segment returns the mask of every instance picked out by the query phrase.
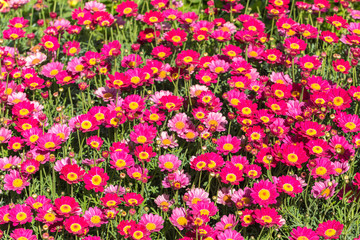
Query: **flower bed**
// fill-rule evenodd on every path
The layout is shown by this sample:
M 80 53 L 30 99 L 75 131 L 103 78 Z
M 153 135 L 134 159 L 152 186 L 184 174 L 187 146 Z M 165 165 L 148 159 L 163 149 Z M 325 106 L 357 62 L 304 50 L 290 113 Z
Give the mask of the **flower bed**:
M 358 150 L 360 146 L 360 119 L 359 115 L 360 87 L 358 82 L 360 51 L 360 4 L 358 0 L 312 0 L 307 2 L 284 0 L 249 1 L 227 0 L 220 1 L 184 0 L 86 1 L 0 0 L 2 34 L 0 44 L 0 144 L 1 148 L 0 169 L 0 239 L 30 240 L 39 239 L 81 239 L 85 240 L 134 239 L 228 240 L 259 239 L 318 240 L 323 239 L 359 239 L 360 178 Z

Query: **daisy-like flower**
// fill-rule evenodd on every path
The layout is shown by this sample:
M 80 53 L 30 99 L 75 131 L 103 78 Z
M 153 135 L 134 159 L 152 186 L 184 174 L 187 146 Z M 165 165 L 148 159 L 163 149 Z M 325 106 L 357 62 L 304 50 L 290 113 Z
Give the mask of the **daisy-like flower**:
M 121 105 L 129 112 L 141 112 L 145 107 L 145 101 L 141 96 L 137 95 L 128 95 L 124 100 L 123 104 Z
M 190 176 L 188 173 L 184 173 L 183 169 L 182 171 L 178 170 L 173 173 L 169 173 L 164 179 L 162 182 L 163 187 L 166 188 L 173 188 L 174 190 L 178 190 L 182 188 L 184 188 L 189 185 L 191 177 Z
M 350 156 L 354 155 L 355 151 L 353 148 L 354 147 L 350 144 L 349 143 L 344 136 L 343 136 L 336 135 L 331 138 L 329 143 L 330 149 L 330 150 L 333 154 L 335 158 L 336 159 L 349 160 Z
M 350 107 L 352 105 L 350 105 L 352 101 L 347 91 L 341 88 L 336 88 L 329 90 L 329 99 L 331 103 L 331 107 L 336 110 L 344 110 Z
M 25 58 L 26 64 L 25 66 L 28 67 L 34 67 L 40 64 L 46 60 L 47 58 L 45 54 L 40 52 L 37 52 L 30 55 Z
M 104 169 L 97 167 L 93 167 L 85 174 L 84 179 L 85 187 L 87 190 L 91 190 L 92 189 L 96 192 L 103 192 L 109 178 L 108 174 L 104 172 Z
M 40 208 L 37 211 L 38 213 L 35 219 L 36 220 L 43 223 L 48 224 L 53 224 L 62 220 L 62 218 L 53 211 L 54 207 L 52 204 L 48 203 L 46 204 L 45 204 Z
M 130 167 L 134 165 L 134 160 L 132 156 L 123 151 L 117 151 L 112 153 L 111 153 L 110 157 L 111 159 L 110 164 L 112 165 L 111 168 L 115 168 L 117 170 L 121 170 Z
M 253 202 L 266 207 L 271 204 L 276 204 L 276 199 L 279 195 L 279 194 L 276 189 L 276 185 L 271 182 L 268 180 L 260 180 L 259 182 L 255 183 L 251 191 L 251 197 L 253 198 Z
M 27 33 L 22 29 L 14 27 L 12 27 L 3 31 L 3 35 L 4 39 L 15 40 L 25 37 L 25 33 Z
M 94 149 L 95 149 L 99 151 L 103 143 L 103 141 L 100 137 L 96 136 L 92 136 L 88 138 L 87 137 L 86 144 L 89 146 Z
M 255 126 L 253 127 L 249 127 L 251 128 L 247 129 L 246 134 L 247 137 L 250 142 L 262 142 L 265 135 L 264 130 L 259 126 Z
M 209 67 L 210 71 L 217 74 L 224 73 L 228 71 L 230 67 L 229 63 L 223 60 L 214 60 L 210 62 Z
M 310 155 L 314 155 L 318 157 L 328 157 L 330 148 L 328 144 L 325 140 L 319 139 L 315 139 L 317 140 L 312 140 L 307 143 L 306 146 L 310 154 Z
M 341 127 L 344 132 L 356 132 L 360 131 L 360 119 L 358 115 L 354 115 L 348 114 L 344 112 L 338 112 L 338 113 L 335 119 L 334 120 L 337 124 L 340 128 Z
M 335 171 L 334 175 L 336 176 L 340 176 L 342 174 L 346 173 L 350 168 L 349 163 L 347 162 L 333 162 L 334 169 Z
M 52 62 L 43 66 L 42 69 L 41 74 L 49 78 L 55 78 L 63 69 L 64 65 L 62 63 L 58 62 Z
M 170 222 L 176 227 L 180 230 L 181 230 L 188 226 L 189 222 L 186 210 L 183 208 L 176 207 L 178 208 L 174 208 L 170 217 L 169 218 Z
M 14 170 L 11 170 L 9 174 L 5 175 L 4 180 L 4 190 L 8 190 L 15 191 L 19 194 L 21 193 L 24 188 L 30 185 L 30 184 L 24 176 L 21 176 L 19 172 Z
M 82 131 L 83 132 L 88 132 L 93 131 L 98 129 L 98 123 L 95 117 L 90 115 L 91 114 L 85 114 L 78 116 L 75 120 L 75 125 L 74 127 Z M 72 126 L 69 123 L 70 127 Z
M 41 208 L 45 205 L 51 203 L 51 199 L 48 199 L 46 196 L 40 195 L 35 198 L 31 196 L 30 196 L 26 199 L 25 203 L 32 208 L 36 210 Z
M 189 117 L 184 113 L 177 113 L 173 118 L 169 120 L 168 125 L 171 131 L 174 131 L 178 133 L 178 134 L 182 133 L 187 129 L 188 129 L 191 124 Z
M 268 63 L 271 64 L 277 64 L 281 62 L 282 52 L 277 49 L 266 49 L 262 54 L 263 59 Z
M 291 197 L 295 197 L 295 194 L 301 193 L 303 190 L 301 183 L 294 177 L 290 176 L 286 175 L 288 176 L 281 176 L 277 178 L 276 179 L 275 184 L 276 182 L 278 192 L 283 192 L 291 196 Z
M 16 137 L 14 136 L 10 138 L 8 142 L 8 147 L 6 147 L 10 150 L 14 150 L 12 151 L 16 152 L 22 149 L 24 141 L 24 140 L 19 137 Z
M 255 220 L 253 216 L 253 210 L 248 209 L 244 209 L 246 210 L 242 211 L 242 214 L 240 218 L 241 224 L 243 227 L 247 227 L 255 223 Z
M 49 35 L 46 35 L 42 37 L 41 42 L 39 45 L 43 46 L 46 50 L 51 51 L 56 51 L 60 46 L 60 45 L 57 38 Z
M 129 54 L 131 55 L 124 56 L 124 57 L 121 63 L 121 66 L 125 68 L 133 68 L 137 67 L 143 63 L 141 56 L 133 54 Z
M 244 240 L 244 239 L 240 233 L 234 230 L 230 229 L 226 229 L 224 232 L 220 232 L 217 236 L 217 239 L 220 240 L 225 240 L 229 239 L 238 240 Z
M 137 206 L 141 205 L 144 200 L 144 198 L 140 195 L 142 194 L 132 193 L 126 193 L 121 199 L 125 204 L 127 206 Z
M 229 183 L 232 185 L 239 185 L 240 182 L 244 180 L 243 176 L 242 178 L 243 172 L 238 169 L 233 163 L 227 162 L 225 166 L 221 171 L 220 173 L 221 181 L 225 183 Z
M 159 104 L 161 109 L 165 109 L 169 112 L 176 111 L 176 110 L 180 110 L 183 105 L 184 100 L 182 97 L 176 96 L 164 96 L 160 98 L 160 104 Z
M 159 232 L 163 227 L 163 225 L 164 221 L 162 217 L 158 215 L 149 213 L 151 214 L 146 214 L 142 215 L 140 220 L 138 224 L 144 226 L 149 233 L 155 232 Z
M 31 240 L 37 240 L 37 236 L 33 233 L 33 230 L 29 229 L 21 228 L 17 228 L 19 229 L 14 229 L 10 235 L 11 238 L 15 240 L 24 240 L 22 239 Z
M 116 8 L 116 12 L 118 12 L 120 16 L 130 17 L 132 16 L 136 16 L 137 14 L 138 8 L 138 4 L 132 1 L 127 1 L 120 3 Z
M 317 56 L 313 56 L 305 55 L 299 59 L 299 65 L 302 70 L 311 72 L 312 70 L 316 70 L 321 67 L 322 63 Z
M 210 112 L 206 117 L 206 119 L 204 119 L 205 125 L 207 128 L 211 129 L 211 131 L 221 132 L 225 131 L 225 127 L 228 122 L 224 116 L 220 113 L 218 113 Z
M 176 64 L 180 66 L 185 65 L 190 65 L 195 64 L 198 60 L 200 56 L 200 54 L 196 51 L 189 49 L 191 50 L 184 50 L 180 53 L 177 56 L 176 60 Z
M 129 236 L 133 239 L 148 239 L 148 237 L 150 234 L 145 226 L 137 224 L 129 229 Z
M 334 181 L 336 180 L 329 181 L 331 180 L 327 180 L 324 182 L 315 182 L 315 183 L 311 191 L 311 194 L 312 192 L 314 198 L 325 198 L 325 200 L 326 200 L 334 195 L 336 186 L 339 184 Z
M 338 221 L 334 220 L 329 220 L 327 221 L 319 224 L 319 225 L 316 231 L 316 233 L 320 236 L 324 237 L 324 239 L 338 239 L 343 231 L 344 225 L 342 224 Z
M 281 153 L 282 157 L 280 160 L 285 164 L 289 166 L 295 166 L 301 169 L 301 165 L 309 159 L 305 150 L 304 151 L 304 147 L 303 143 L 297 143 L 296 145 L 290 144 L 283 144 L 281 149 Z
M 83 216 L 85 220 L 89 225 L 89 227 L 101 227 L 102 224 L 106 224 L 108 222 L 104 220 L 104 215 L 101 209 L 97 207 L 92 208 L 91 206 L 89 209 L 85 211 L 84 216 Z
M 106 208 L 117 208 L 117 207 L 121 202 L 121 198 L 115 193 L 106 193 L 104 197 L 100 198 L 101 204 Z
M 33 159 L 28 159 L 24 161 L 23 162 L 21 165 L 21 172 L 26 175 L 30 175 L 34 174 L 39 170 L 40 164 L 39 162 Z
M 239 209 L 241 209 L 244 207 L 249 207 L 251 204 L 251 189 L 247 187 L 246 186 L 244 190 L 240 189 L 234 192 L 233 193 L 231 197 L 231 201 L 234 202 L 235 206 Z
M 168 211 L 170 206 L 172 206 L 174 202 L 173 200 L 169 200 L 169 196 L 167 194 L 163 194 L 156 197 L 156 199 L 154 201 L 156 205 L 160 208 L 161 208 L 162 211 L 166 212 Z
M 241 142 L 237 137 L 233 137 L 230 135 L 226 135 L 228 136 L 222 136 L 217 140 L 216 144 L 218 145 L 216 149 L 221 153 L 225 155 L 227 155 L 230 153 L 235 153 L 239 151 L 241 147 Z
M 162 172 L 163 171 L 173 172 L 175 171 L 179 168 L 182 162 L 181 161 L 178 157 L 172 154 L 164 154 L 166 155 L 159 156 L 159 166 Z
M 192 206 L 197 204 L 200 202 L 208 202 L 211 200 L 207 197 L 209 197 L 209 195 L 204 189 L 200 188 L 193 188 L 184 194 L 184 200 L 185 200 L 187 205 L 191 207 Z
M 148 123 L 141 124 L 136 125 L 132 128 L 135 130 L 130 133 L 130 137 L 132 141 L 138 144 L 150 144 L 154 141 L 152 141 L 156 136 L 157 131 L 156 128 L 151 125 L 146 124 Z
M 280 223 L 281 216 L 278 213 L 274 208 L 264 207 L 266 208 L 262 208 L 254 210 L 254 215 L 255 221 L 261 225 L 269 228 L 275 225 L 279 225 Z
M 345 74 L 348 74 L 350 69 L 351 69 L 351 66 L 349 62 L 343 59 L 336 59 L 332 64 L 335 71 L 338 72 Z
M 331 175 L 335 174 L 334 166 L 332 162 L 329 159 L 325 158 L 318 158 L 316 159 L 311 161 L 308 165 L 309 170 L 311 171 L 311 175 L 316 179 L 316 178 L 320 177 L 324 179 L 329 179 Z
M 156 140 L 158 142 L 160 142 L 160 147 L 164 148 L 165 149 L 170 148 L 174 148 L 178 146 L 177 140 L 176 140 L 174 136 L 170 136 L 167 132 L 161 132 L 160 135 L 160 137 L 157 137 Z
M 309 139 L 313 139 L 321 137 L 325 135 L 326 127 L 316 122 L 310 121 L 306 121 L 302 122 L 296 123 L 297 133 Z
M 11 171 L 13 166 L 16 166 L 22 162 L 22 159 L 16 156 L 10 156 L 8 157 L 0 158 L 0 169 L 3 171 Z
M 0 143 L 7 143 L 11 137 L 12 135 L 12 131 L 3 127 L 1 128 L 0 129 Z
M 63 224 L 64 224 L 66 230 L 70 233 L 76 235 L 82 235 L 86 233 L 87 233 L 89 224 L 87 222 L 84 217 L 82 217 L 75 215 L 76 216 L 72 216 L 66 219 Z
M 30 207 L 24 204 L 23 205 L 17 204 L 19 205 L 15 205 L 14 208 L 10 209 L 9 214 L 9 218 L 13 225 L 14 226 L 26 224 L 27 222 L 31 222 L 33 218 L 32 214 L 31 209 Z
M 292 230 L 290 234 L 291 235 L 289 239 L 292 240 L 306 239 L 311 240 L 319 240 L 319 237 L 316 232 L 313 231 L 313 230 L 306 227 L 299 227 L 292 229 Z
M 143 20 L 143 21 L 149 25 L 153 25 L 157 23 L 160 23 L 164 21 L 164 17 L 162 13 L 160 12 L 150 10 L 150 11 L 145 13 Z
M 261 167 L 255 164 L 253 164 L 246 166 L 245 170 L 244 171 L 244 172 L 247 176 L 248 177 L 254 179 L 256 179 L 260 177 L 262 173 L 261 171 Z
M 156 155 L 155 151 L 154 153 L 152 147 L 148 145 L 141 145 L 136 147 L 134 153 L 137 158 L 142 162 L 147 161 L 145 162 L 149 162 L 151 158 L 155 157 Z
M 163 46 L 164 45 L 159 45 L 161 46 L 154 47 L 152 50 L 151 54 L 156 58 L 161 59 L 159 60 L 164 60 L 172 54 L 171 49 L 171 48 Z
M 50 133 L 46 133 L 46 134 L 42 136 L 37 140 L 37 144 L 40 149 L 46 151 L 54 151 L 57 149 L 61 148 L 61 140 L 56 134 Z
M 208 201 L 201 201 L 191 206 L 192 208 L 192 212 L 191 210 L 192 215 L 202 215 L 208 217 L 214 216 L 218 212 L 218 208 L 216 207 L 215 203 Z
M 101 12 L 106 11 L 106 5 L 98 2 L 96 1 L 88 1 L 90 2 L 86 2 L 84 8 L 85 9 L 93 13 L 97 12 Z
M 134 165 L 126 170 L 129 177 L 135 179 L 144 183 L 146 183 L 150 177 L 148 175 L 147 177 L 148 169 L 144 169 L 139 165 Z
M 54 205 L 56 213 L 57 213 L 62 216 L 67 217 L 71 216 L 72 215 L 77 215 L 78 212 L 81 212 L 79 205 L 74 198 L 67 196 L 63 196 L 54 200 Z
M 82 73 L 86 68 L 86 62 L 84 57 L 80 57 L 82 58 L 74 58 L 70 61 L 69 61 L 66 69 L 69 73 L 76 74 Z M 63 82 L 66 82 L 64 79 Z M 70 74 L 65 74 L 68 75 Z
M 215 230 L 217 230 L 221 232 L 226 231 L 226 230 L 234 228 L 238 223 L 237 219 L 236 219 L 235 215 L 231 214 L 227 215 L 225 215 L 221 217 L 220 221 L 217 224 L 216 222 Z
M 133 220 L 121 220 L 117 227 L 119 234 L 127 238 L 130 237 L 130 230 L 136 226 L 136 222 Z
M 52 133 L 55 134 L 64 142 L 68 139 L 71 133 L 71 128 L 64 124 L 54 124 L 48 131 L 48 133 Z
M 9 216 L 9 212 L 10 210 L 9 205 L 5 205 L 5 206 L 0 207 L 0 223 L 2 224 L 6 224 L 10 222 Z
M 69 184 L 75 184 L 82 181 L 84 176 L 85 172 L 81 167 L 76 164 L 68 164 L 61 168 L 61 171 L 60 178 L 67 182 Z

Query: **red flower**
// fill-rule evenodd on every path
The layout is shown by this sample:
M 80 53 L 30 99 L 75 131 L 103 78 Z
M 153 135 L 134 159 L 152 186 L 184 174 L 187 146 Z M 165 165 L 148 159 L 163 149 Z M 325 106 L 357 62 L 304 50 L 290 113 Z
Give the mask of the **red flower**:
M 141 162 L 145 162 L 143 161 L 149 162 L 151 158 L 156 156 L 156 153 L 154 152 L 152 147 L 147 145 L 140 145 L 135 148 L 135 154 Z
M 66 217 L 68 217 L 72 215 L 76 215 L 77 213 L 77 212 L 81 211 L 79 205 L 74 198 L 67 196 L 63 196 L 60 198 L 58 198 L 54 200 L 55 210 L 59 215 Z
M 121 202 L 121 198 L 115 193 L 107 193 L 104 197 L 100 198 L 101 201 L 103 206 L 106 208 L 116 208 Z
M 104 172 L 104 169 L 97 167 L 93 167 L 93 168 L 89 170 L 89 172 L 85 174 L 84 179 L 85 187 L 87 190 L 91 190 L 92 189 L 96 192 L 103 192 L 109 178 L 108 174 Z
M 25 37 L 25 33 L 26 33 L 23 29 L 17 28 L 11 28 L 3 31 L 3 35 L 4 39 L 16 40 L 21 38 Z
M 184 99 L 182 97 L 176 96 L 164 96 L 160 98 L 160 108 L 168 110 L 168 112 L 170 112 L 178 110 L 182 107 Z
M 52 36 L 46 35 L 42 37 L 41 42 L 39 45 L 43 46 L 46 50 L 51 51 L 56 51 L 60 46 L 60 45 L 57 38 Z
M 85 173 L 85 170 L 84 170 L 79 166 L 75 164 L 69 164 L 62 167 L 61 172 L 60 178 L 67 182 L 69 184 L 75 184 L 82 181 Z
M 165 37 L 165 41 L 166 40 L 174 44 L 174 46 L 182 46 L 183 44 L 186 40 L 187 35 L 185 31 L 181 29 L 177 28 L 179 29 L 173 29 L 166 33 Z
M 125 202 L 125 206 L 137 206 L 141 205 L 144 200 L 144 198 L 140 195 L 142 194 L 132 193 L 126 193 L 121 200 L 124 202 Z
M 12 136 L 14 137 L 11 137 L 8 143 L 8 147 L 6 147 L 10 150 L 14 150 L 12 151 L 16 152 L 22 149 L 22 148 L 24 144 L 24 140 L 20 138 L 22 137 L 18 137 Z
M 46 134 L 40 137 L 39 138 L 37 142 L 38 147 L 42 150 L 47 151 L 54 151 L 57 149 L 61 148 L 62 139 L 57 135 L 54 133 L 46 133 Z
M 87 233 L 88 231 L 88 224 L 84 218 L 76 215 L 74 216 L 72 216 L 64 221 L 64 225 L 66 230 L 70 233 L 74 234 L 75 235 L 83 235 Z
M 143 21 L 149 25 L 154 25 L 156 23 L 160 23 L 164 21 L 164 17 L 162 13 L 160 12 L 150 10 L 150 11 L 145 13 Z
M 117 4 L 116 10 L 119 14 L 119 16 L 123 16 L 127 17 L 136 16 L 138 11 L 138 6 L 135 2 L 131 1 L 125 1 L 118 5 Z
M 262 56 L 265 61 L 270 64 L 276 64 L 281 62 L 281 60 L 282 52 L 276 49 L 266 49 L 262 55 Z
M 344 74 L 348 74 L 350 69 L 351 69 L 351 66 L 349 62 L 344 60 L 345 59 L 338 59 L 334 61 L 333 60 L 333 64 L 332 62 L 333 67 L 336 72 L 340 72 Z

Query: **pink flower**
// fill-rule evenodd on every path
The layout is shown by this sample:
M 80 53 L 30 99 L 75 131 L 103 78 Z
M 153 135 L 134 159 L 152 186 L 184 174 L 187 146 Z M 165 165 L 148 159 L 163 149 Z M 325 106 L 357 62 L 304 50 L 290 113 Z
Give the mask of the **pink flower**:
M 175 171 L 179 168 L 181 164 L 181 160 L 176 156 L 172 154 L 168 154 L 160 156 L 159 157 L 159 167 L 161 170 L 162 171 L 174 172 Z
M 338 239 L 340 236 L 344 227 L 345 226 L 338 221 L 334 220 L 329 220 L 327 221 L 319 224 L 319 225 L 316 231 L 316 233 L 320 236 L 324 237 L 324 239 Z
M 5 175 L 4 182 L 4 190 L 8 190 L 15 191 L 19 194 L 21 193 L 24 188 L 30 185 L 30 184 L 24 176 L 21 176 L 19 172 L 14 170 L 11 170 L 9 174 Z
M 31 209 L 30 207 L 24 204 L 22 205 L 18 204 L 20 205 L 15 205 L 9 212 L 9 218 L 10 220 L 13 224 L 13 226 L 22 225 L 28 222 L 31 222 L 33 218 L 32 214 Z
M 229 154 L 230 153 L 235 153 L 239 151 L 241 147 L 241 142 L 237 137 L 233 137 L 230 135 L 226 135 L 228 136 L 222 136 L 218 139 L 216 143 L 218 145 L 216 149 L 221 153 L 225 155 Z

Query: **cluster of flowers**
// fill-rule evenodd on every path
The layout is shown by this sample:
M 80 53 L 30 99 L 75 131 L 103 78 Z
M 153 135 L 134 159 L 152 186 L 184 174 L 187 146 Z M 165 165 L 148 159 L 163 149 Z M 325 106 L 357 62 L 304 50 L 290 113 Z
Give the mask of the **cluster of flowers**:
M 360 146 L 360 87 L 357 82 L 357 70 L 360 57 L 360 15 L 355 0 L 332 3 L 327 0 L 316 0 L 312 3 L 286 0 L 269 0 L 262 16 L 235 0 L 225 0 L 220 5 L 210 0 L 201 14 L 180 11 L 184 3 L 174 0 L 154 0 L 143 3 L 125 1 L 109 6 L 96 1 L 81 3 L 81 7 L 72 9 L 68 19 L 49 11 L 50 20 L 45 18 L 43 1 L 37 1 L 39 12 L 30 18 L 8 16 L 8 26 L 1 32 L 6 44 L 0 47 L 0 95 L 1 107 L 0 146 L 1 190 L 7 201 L 0 209 L 0 233 L 16 240 L 55 239 L 60 234 L 64 240 L 75 236 L 87 240 L 98 240 L 122 237 L 135 240 L 156 238 L 190 240 L 241 240 L 261 231 L 259 238 L 274 237 L 295 240 L 339 239 L 342 235 L 360 236 L 353 224 L 359 224 L 360 174 L 356 169 L 358 150 Z M 24 6 L 27 2 L 0 1 L 0 11 L 7 12 Z M 314 203 L 324 217 L 310 221 L 307 217 Z M 351 219 L 336 210 L 334 200 L 351 215 Z M 104 42 L 97 41 L 96 32 L 104 33 Z M 33 34 L 34 26 L 42 29 L 41 34 Z M 27 42 L 31 47 L 29 52 L 22 52 Z M 81 35 L 89 36 L 88 42 Z M 78 4 L 71 1 L 70 7 Z

